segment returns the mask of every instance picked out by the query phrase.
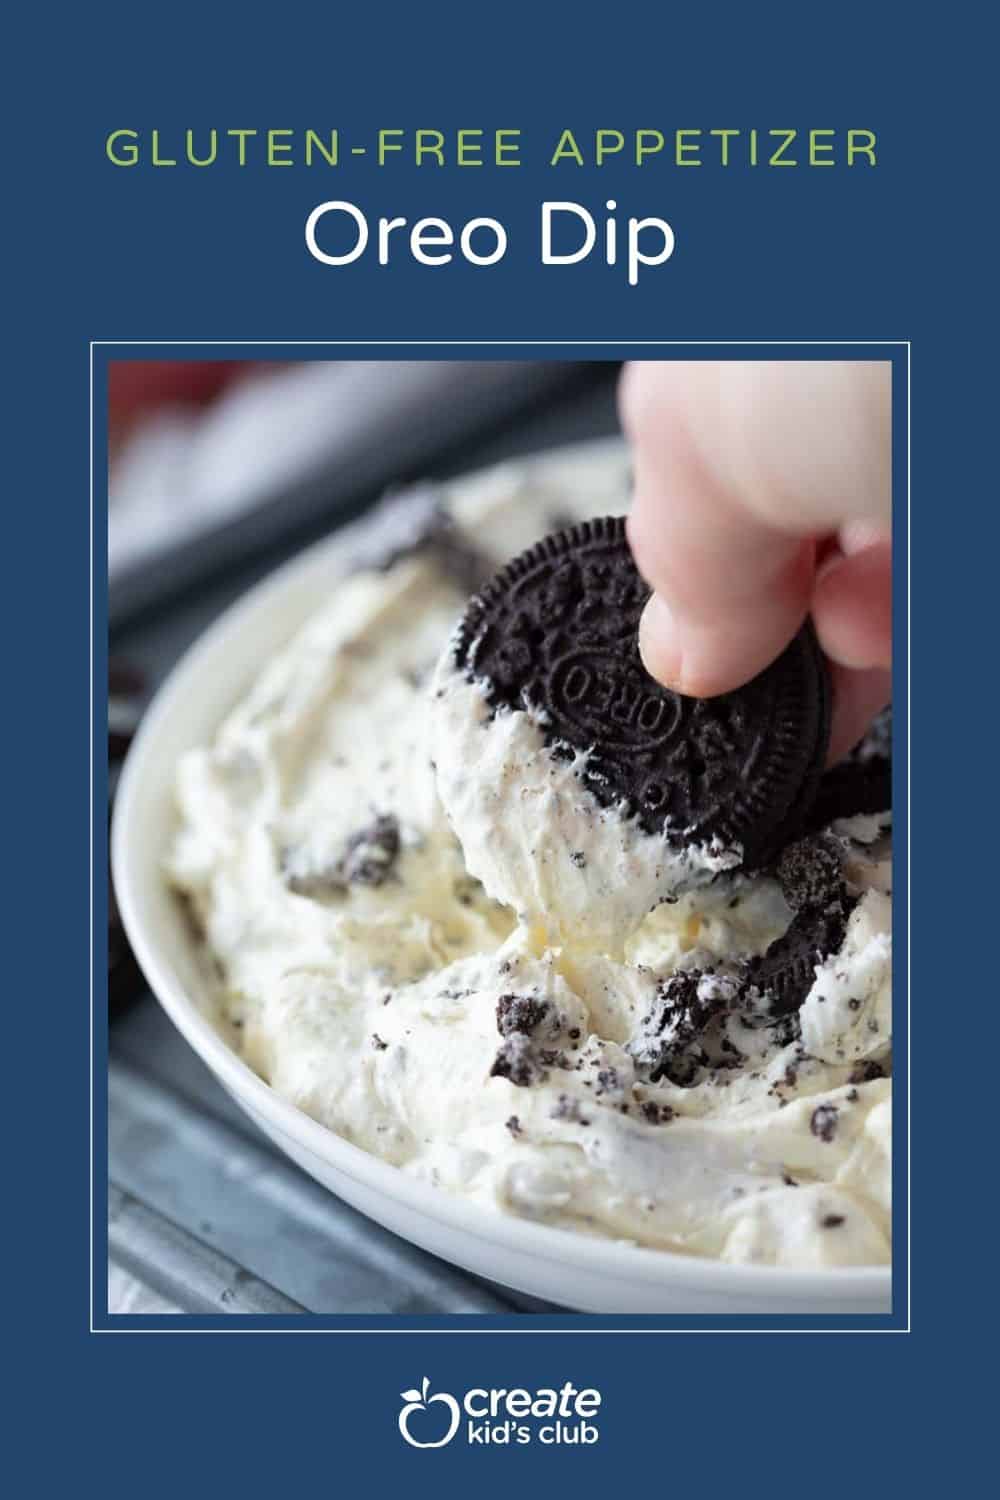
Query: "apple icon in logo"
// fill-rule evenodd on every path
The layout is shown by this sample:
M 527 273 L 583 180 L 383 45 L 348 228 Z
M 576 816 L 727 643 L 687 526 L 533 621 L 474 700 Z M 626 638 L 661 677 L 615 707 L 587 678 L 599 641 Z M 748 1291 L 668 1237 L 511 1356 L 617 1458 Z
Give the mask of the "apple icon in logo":
M 429 1394 L 429 1380 L 424 1376 L 420 1390 L 412 1389 L 400 1393 L 405 1404 L 399 1415 L 398 1424 L 401 1435 L 408 1444 L 417 1448 L 436 1448 L 444 1446 L 451 1441 L 457 1430 L 461 1415 L 460 1407 L 454 1397 L 446 1393 Z M 443 1404 L 449 1411 L 449 1424 L 443 1436 L 427 1441 L 421 1441 L 412 1435 L 409 1429 L 410 1420 L 416 1413 L 425 1411 L 435 1404 Z

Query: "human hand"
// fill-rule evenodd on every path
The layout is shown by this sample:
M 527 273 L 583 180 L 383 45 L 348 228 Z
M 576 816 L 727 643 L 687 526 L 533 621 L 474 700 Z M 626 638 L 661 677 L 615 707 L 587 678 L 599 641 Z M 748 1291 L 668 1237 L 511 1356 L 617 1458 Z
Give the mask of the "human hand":
M 735 688 L 765 668 L 789 643 L 809 613 L 830 664 L 835 702 L 829 760 L 836 761 L 862 736 L 872 717 L 891 697 L 891 575 L 890 366 L 883 362 L 802 361 L 640 362 L 625 366 L 619 395 L 623 422 L 634 447 L 635 496 L 627 530 L 637 564 L 654 592 L 640 623 L 640 651 L 651 675 L 680 693 L 709 697 Z

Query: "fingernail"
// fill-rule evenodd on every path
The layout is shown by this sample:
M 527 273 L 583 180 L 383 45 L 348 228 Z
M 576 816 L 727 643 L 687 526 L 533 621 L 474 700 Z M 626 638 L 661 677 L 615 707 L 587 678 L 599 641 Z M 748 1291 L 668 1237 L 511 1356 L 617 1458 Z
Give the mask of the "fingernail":
M 682 679 L 683 667 L 683 655 L 679 644 L 676 624 L 670 607 L 660 595 L 654 593 L 647 603 L 640 618 L 638 636 L 640 656 L 646 669 L 652 677 L 668 688 L 678 689 Z

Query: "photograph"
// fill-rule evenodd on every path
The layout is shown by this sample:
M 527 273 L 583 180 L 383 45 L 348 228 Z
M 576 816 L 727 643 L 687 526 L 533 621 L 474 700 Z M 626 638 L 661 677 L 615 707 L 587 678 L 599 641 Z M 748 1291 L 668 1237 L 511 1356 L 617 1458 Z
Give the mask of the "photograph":
M 521 1324 L 589 1315 L 870 1316 L 891 1311 L 893 364 L 818 346 L 788 353 L 749 343 L 730 354 L 683 344 L 607 358 L 501 359 L 427 349 L 406 361 L 336 346 L 242 359 L 206 344 L 169 359 L 115 351 L 102 378 L 108 512 L 107 1298 L 109 1320 L 142 1315 L 512 1317 Z

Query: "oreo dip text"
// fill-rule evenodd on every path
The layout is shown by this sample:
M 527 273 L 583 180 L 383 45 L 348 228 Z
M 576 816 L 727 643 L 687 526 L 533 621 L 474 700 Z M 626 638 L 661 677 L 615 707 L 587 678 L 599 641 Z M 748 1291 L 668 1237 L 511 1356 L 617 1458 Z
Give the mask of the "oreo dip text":
M 491 217 L 471 218 L 459 227 L 440 217 L 427 216 L 410 223 L 405 217 L 380 217 L 373 231 L 363 210 L 347 200 L 330 200 L 315 206 L 305 222 L 305 242 L 311 256 L 326 266 L 345 267 L 366 257 L 384 267 L 405 256 L 428 268 L 441 268 L 454 262 L 456 255 L 474 267 L 492 267 L 504 259 L 508 249 L 508 233 L 501 221 Z M 624 264 L 629 286 L 637 286 L 641 270 L 663 265 L 673 254 L 676 239 L 669 223 L 659 216 L 629 217 L 621 227 L 615 216 L 616 200 L 608 199 L 602 224 L 590 209 L 574 201 L 543 201 L 540 213 L 540 261 L 545 266 L 574 266 L 598 253 L 610 268 Z

